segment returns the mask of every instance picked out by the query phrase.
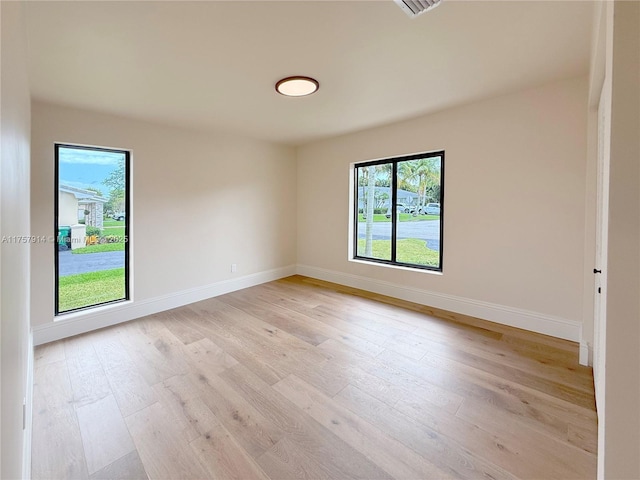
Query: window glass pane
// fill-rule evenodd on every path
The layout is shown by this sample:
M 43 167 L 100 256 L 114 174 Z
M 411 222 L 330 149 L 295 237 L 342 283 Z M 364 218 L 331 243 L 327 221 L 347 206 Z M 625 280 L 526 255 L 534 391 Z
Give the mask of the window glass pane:
M 442 271 L 442 234 L 443 230 L 442 211 L 444 168 L 444 151 L 393 158 L 382 161 L 375 161 L 358 164 L 354 166 L 355 180 L 355 230 L 354 249 L 356 258 L 369 259 L 384 263 Z
M 127 283 L 127 249 L 128 235 L 127 200 L 128 170 L 129 154 L 123 151 L 56 145 L 57 189 L 56 233 L 57 237 L 56 252 L 56 314 L 128 298 Z
M 392 163 L 361 167 L 356 169 L 357 177 L 357 207 L 358 211 L 356 225 L 357 241 L 356 256 L 386 260 L 391 260 L 391 238 L 392 226 L 391 217 L 393 213 L 391 206 L 391 181 Z
M 442 161 L 441 157 L 436 156 L 397 162 L 397 168 L 396 197 L 398 204 L 402 206 L 402 211 L 399 215 L 396 224 L 396 262 L 408 264 L 435 267 L 440 267 L 440 217 L 441 173 Z

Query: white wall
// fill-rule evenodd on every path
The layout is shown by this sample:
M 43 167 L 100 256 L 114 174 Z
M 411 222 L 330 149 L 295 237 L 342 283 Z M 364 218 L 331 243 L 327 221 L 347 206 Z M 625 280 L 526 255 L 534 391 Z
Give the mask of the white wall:
M 491 99 L 419 118 L 303 146 L 298 149 L 298 262 L 303 272 L 379 290 L 469 314 L 506 322 L 514 318 L 517 326 L 578 340 L 583 311 L 586 153 L 587 147 L 587 78 L 577 78 Z M 349 191 L 349 164 L 354 162 L 439 149 L 445 149 L 445 211 L 443 275 L 438 275 L 348 262 Z
M 118 319 L 133 318 L 154 310 L 170 308 L 214 293 L 215 285 L 275 270 L 276 277 L 283 268 L 295 265 L 296 245 L 296 165 L 294 149 L 238 136 L 185 130 L 38 102 L 34 102 L 32 109 L 32 231 L 38 235 L 52 235 L 54 187 L 54 141 L 119 148 L 132 150 L 132 175 L 131 254 L 133 304 L 116 307 Z M 76 319 L 72 316 L 53 325 L 54 297 L 54 253 L 51 245 L 35 245 L 32 254 L 32 321 L 36 343 L 78 331 L 64 330 L 59 326 Z M 237 263 L 238 272 L 231 274 L 231 263 Z M 103 323 L 112 323 L 112 319 L 102 319 Z
M 23 430 L 23 398 L 29 398 L 28 372 L 33 354 L 29 339 L 29 243 L 2 243 L 0 251 L 0 266 L 1 380 L 1 454 L 0 479 L 17 479 L 28 473 L 29 457 L 28 430 Z M 0 236 L 29 235 L 29 168 L 30 104 L 25 53 L 26 44 L 23 31 L 22 6 L 19 2 L 1 2 L 1 125 L 0 176 Z
M 599 408 L 600 443 L 599 458 L 599 477 L 609 479 L 636 479 L 640 478 L 640 232 L 640 3 L 617 1 L 612 5 L 608 5 L 608 12 L 613 28 L 613 37 L 607 52 L 611 66 L 612 94 L 611 117 L 609 213 L 607 286 L 606 290 L 606 332 L 604 392 L 606 401 L 603 408 Z

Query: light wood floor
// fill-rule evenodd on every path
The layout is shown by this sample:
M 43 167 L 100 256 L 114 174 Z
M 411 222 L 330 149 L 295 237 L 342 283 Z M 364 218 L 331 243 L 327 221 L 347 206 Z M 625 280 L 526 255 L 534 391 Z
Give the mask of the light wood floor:
M 39 347 L 36 351 L 32 472 L 35 479 L 245 479 L 476 479 L 543 479 L 596 478 L 596 419 L 591 369 L 578 366 L 575 344 L 297 276 L 226 295 L 103 330 Z

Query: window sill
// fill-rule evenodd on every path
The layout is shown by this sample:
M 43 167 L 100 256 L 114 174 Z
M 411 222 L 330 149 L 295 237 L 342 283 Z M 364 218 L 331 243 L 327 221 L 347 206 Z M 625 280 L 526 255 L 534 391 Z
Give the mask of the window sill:
M 443 272 L 420 268 L 414 268 L 405 266 L 389 264 L 372 261 L 362 260 L 364 259 L 348 258 L 350 262 L 379 267 L 395 269 L 419 273 L 424 273 L 439 276 L 443 276 Z
M 98 315 L 106 314 L 112 311 L 116 311 L 132 304 L 134 300 L 128 299 L 130 300 L 122 300 L 107 304 L 93 307 L 88 307 L 85 309 L 58 314 L 53 316 L 53 321 L 56 322 L 67 320 L 75 320 Z

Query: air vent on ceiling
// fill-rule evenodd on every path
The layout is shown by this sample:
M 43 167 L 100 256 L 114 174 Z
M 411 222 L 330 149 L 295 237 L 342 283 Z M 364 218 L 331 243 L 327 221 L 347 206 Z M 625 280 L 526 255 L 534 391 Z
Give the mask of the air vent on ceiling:
M 409 17 L 413 18 L 426 12 L 431 10 L 436 7 L 440 4 L 441 0 L 393 0 Z

